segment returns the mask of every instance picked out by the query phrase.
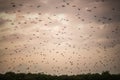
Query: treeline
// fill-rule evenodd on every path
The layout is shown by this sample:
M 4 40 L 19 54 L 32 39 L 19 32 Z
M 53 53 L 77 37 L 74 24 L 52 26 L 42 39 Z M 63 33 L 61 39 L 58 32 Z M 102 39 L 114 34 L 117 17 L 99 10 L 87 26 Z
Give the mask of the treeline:
M 0 80 L 120 80 L 120 74 L 111 74 L 107 71 L 105 72 L 104 72 L 101 74 L 96 73 L 94 74 L 89 73 L 87 74 L 73 75 L 70 76 L 66 75 L 56 76 L 58 75 L 51 76 L 53 75 L 49 75 L 38 73 L 39 74 L 25 73 L 27 74 L 23 73 L 20 73 L 8 72 L 4 74 L 0 74 Z

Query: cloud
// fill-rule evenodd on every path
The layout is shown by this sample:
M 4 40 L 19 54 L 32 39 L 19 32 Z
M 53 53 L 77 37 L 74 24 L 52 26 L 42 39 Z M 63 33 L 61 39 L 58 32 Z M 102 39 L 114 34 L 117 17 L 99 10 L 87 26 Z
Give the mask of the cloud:
M 44 20 L 44 24 L 46 24 L 46 22 L 48 22 L 47 18 L 50 17 L 48 18 L 54 19 L 53 15 L 56 15 L 56 19 L 58 15 L 63 14 L 68 16 L 65 18 L 63 18 L 57 21 L 55 18 L 55 20 L 51 26 L 57 25 L 61 25 L 63 24 L 59 21 L 63 19 L 67 19 L 69 20 L 69 24 L 67 25 L 71 26 L 73 24 L 77 25 L 75 26 L 80 26 L 77 24 L 89 24 L 87 25 L 83 25 L 86 26 L 83 31 L 85 31 L 87 35 L 89 33 L 93 35 L 93 38 L 102 39 L 106 39 L 110 41 L 111 41 L 115 39 L 117 40 L 114 43 L 114 45 L 119 43 L 119 37 L 118 37 L 120 34 L 119 19 L 120 21 L 119 12 L 120 12 L 119 9 L 120 8 L 119 4 L 119 0 L 115 0 L 114 2 L 111 0 L 84 0 L 86 1 L 80 0 L 60 0 L 59 1 L 53 0 L 44 0 L 46 1 L 38 0 L 35 1 L 31 0 L 19 0 L 7 1 L 1 0 L 1 3 L 5 3 L 1 5 L 0 6 L 0 12 L 4 12 L 8 11 L 8 16 L 10 15 L 11 17 L 11 13 L 17 15 L 15 14 L 23 15 L 25 18 L 24 17 L 24 21 L 30 21 L 29 18 L 28 15 L 31 15 L 36 15 L 36 13 L 38 14 L 39 12 L 42 13 L 42 17 L 40 16 L 36 16 L 30 19 L 33 20 L 36 18 L 39 18 Z M 0 22 L 2 25 L 6 23 L 7 20 L 5 19 L 1 19 Z M 93 31 L 97 31 L 94 33 L 92 31 L 93 30 L 88 27 L 91 26 L 90 21 L 94 26 L 94 27 Z M 94 24 L 98 24 L 101 26 L 97 27 L 99 25 L 94 25 Z M 3 31 L 4 33 L 4 30 L 8 30 L 9 29 L 4 29 Z M 45 14 L 48 14 L 48 16 L 45 16 Z M 103 29 L 100 29 L 101 27 L 102 25 Z M 91 31 L 87 33 L 88 30 Z M 80 8 L 80 11 L 77 9 Z M 20 25 L 23 26 L 24 29 L 24 25 Z M 64 7 L 61 6 L 64 5 Z M 78 19 L 79 17 L 80 19 L 80 20 Z M 26 19 L 28 19 L 29 20 L 25 20 Z M 18 22 L 16 21 L 15 21 L 16 23 Z M 28 26 L 27 30 L 29 28 Z M 100 28 L 99 29 L 95 29 L 98 28 Z M 21 12 L 18 11 L 20 10 Z M 62 22 L 65 23 L 67 22 Z M 31 25 L 26 25 L 29 26 Z M 108 44 L 110 43 L 105 43 Z M 54 6 L 53 4 L 54 2 Z M 16 16 L 15 18 L 17 18 Z M 32 27 L 31 29 L 33 29 Z M 16 12 L 17 11 L 19 12 Z M 76 15 L 78 16 L 75 16 Z M 19 20 L 19 17 L 18 18 Z M 85 21 L 82 21 L 83 20 Z
M 0 19 L 0 26 L 1 28 L 3 24 L 7 22 L 8 21 L 1 18 Z
M 68 15 L 72 16 L 77 15 L 77 13 L 81 15 L 76 17 L 80 17 L 86 19 L 84 20 L 89 22 L 94 21 L 95 21 L 99 23 L 104 23 L 119 22 L 120 18 L 119 16 L 120 10 L 119 10 L 120 8 L 119 3 L 120 1 L 118 0 L 113 1 L 111 0 L 84 0 L 86 1 L 80 0 L 74 0 L 76 1 L 70 0 L 64 0 L 66 1 L 61 0 L 57 1 L 53 0 L 44 0 L 46 1 L 39 0 L 31 1 L 33 0 L 26 1 L 28 0 L 16 0 L 18 1 L 14 0 L 10 1 L 9 0 L 7 1 L 1 0 L 2 5 L 0 5 L 0 12 L 11 12 L 13 13 L 18 11 L 18 12 L 20 11 L 22 13 L 29 13 L 27 12 L 33 13 L 37 13 L 41 12 L 42 14 L 47 13 L 55 14 L 60 13 L 68 14 Z M 63 4 L 66 7 L 62 7 Z M 80 8 L 80 11 L 77 9 Z M 66 4 L 69 3 L 69 5 Z M 12 6 L 15 5 L 15 7 Z M 76 6 L 74 7 L 71 6 Z
M 89 61 L 90 59 L 93 64 L 90 65 L 93 70 L 93 66 L 96 60 L 96 62 L 98 62 L 98 67 L 100 64 L 99 70 L 97 69 L 98 71 L 103 70 L 103 66 L 99 62 L 101 58 L 106 65 L 106 70 L 109 66 L 113 68 L 114 65 L 120 66 L 114 63 L 114 62 L 118 63 L 118 60 L 119 56 L 116 57 L 118 58 L 114 58 L 114 53 L 119 53 L 120 40 L 119 36 L 120 36 L 120 25 L 119 21 L 120 19 L 119 15 L 120 11 L 119 10 L 120 8 L 118 4 L 120 0 L 115 0 L 113 3 L 113 0 L 0 0 L 1 5 L 0 6 L 0 44 L 1 44 L 0 48 L 2 55 L 0 55 L 1 58 L 0 61 L 6 58 L 9 64 L 13 61 L 7 59 L 8 55 L 10 59 L 15 58 L 19 60 L 21 60 L 23 56 L 24 57 L 23 63 L 24 61 L 33 60 L 33 63 L 29 64 L 32 65 L 40 60 L 40 63 L 36 64 L 37 67 L 43 66 L 44 70 L 47 62 L 51 63 L 52 64 L 58 65 L 61 67 L 65 64 L 70 67 L 69 60 L 67 64 L 63 61 L 71 58 L 71 61 L 75 62 L 77 58 L 79 55 L 83 56 L 79 59 L 78 63 L 81 61 L 82 64 L 77 67 L 81 67 L 81 69 L 82 69 L 86 68 L 82 65 L 85 63 L 90 63 Z M 107 58 L 103 58 L 107 60 L 115 59 L 115 61 L 110 63 L 111 62 L 106 62 L 100 57 L 98 56 L 106 57 L 107 55 Z M 61 62 L 62 66 L 52 60 L 54 57 L 59 61 Z M 23 66 L 22 68 L 20 69 L 24 71 L 25 67 L 30 66 L 28 65 L 24 65 L 22 62 Z M 3 67 L 7 65 L 4 61 L 0 65 L 5 64 L 4 65 Z M 54 65 L 47 64 L 47 66 L 51 66 L 50 68 Z M 75 73 L 80 70 L 76 69 Z M 34 70 L 33 65 L 31 71 Z M 43 56 L 43 54 L 45 54 L 48 56 Z M 75 68 L 76 64 L 72 66 Z M 61 55 L 65 57 L 60 57 Z M 86 65 L 89 67 L 89 64 Z M 109 65 L 108 67 L 107 65 L 108 63 Z M 49 71 L 49 69 L 45 71 Z M 88 58 L 91 57 L 92 59 Z M 117 72 L 116 68 L 115 71 Z M 42 62 L 43 59 L 43 64 Z M 112 63 L 113 65 L 110 64 Z M 17 66 L 16 69 L 17 71 Z M 5 68 L 4 71 L 6 70 Z

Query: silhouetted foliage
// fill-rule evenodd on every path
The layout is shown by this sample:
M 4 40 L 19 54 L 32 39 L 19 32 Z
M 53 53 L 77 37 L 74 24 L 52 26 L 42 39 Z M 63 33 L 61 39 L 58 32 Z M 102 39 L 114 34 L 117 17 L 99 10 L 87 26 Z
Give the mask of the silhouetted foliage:
M 66 75 L 56 76 L 58 75 L 51 76 L 53 75 L 40 74 L 42 73 L 34 74 L 30 73 L 24 74 L 26 73 L 20 73 L 8 72 L 4 74 L 0 74 L 0 80 L 120 80 L 120 74 L 111 74 L 107 71 L 106 71 L 101 74 L 96 73 L 94 74 L 89 73 L 87 74 L 73 75 L 70 76 Z

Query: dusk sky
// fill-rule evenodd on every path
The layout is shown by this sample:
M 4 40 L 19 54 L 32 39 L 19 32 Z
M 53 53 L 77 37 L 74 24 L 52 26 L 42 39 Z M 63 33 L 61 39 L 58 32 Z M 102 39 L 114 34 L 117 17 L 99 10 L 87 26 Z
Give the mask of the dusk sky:
M 120 73 L 120 16 L 120 0 L 0 0 L 0 73 L 4 73 L 9 71 L 16 72 L 22 72 L 29 73 L 27 72 L 36 73 L 54 74 L 58 75 L 65 74 L 71 75 L 69 74 L 95 73 L 100 73 L 103 71 L 110 71 L 110 73 L 116 73 L 114 74 Z

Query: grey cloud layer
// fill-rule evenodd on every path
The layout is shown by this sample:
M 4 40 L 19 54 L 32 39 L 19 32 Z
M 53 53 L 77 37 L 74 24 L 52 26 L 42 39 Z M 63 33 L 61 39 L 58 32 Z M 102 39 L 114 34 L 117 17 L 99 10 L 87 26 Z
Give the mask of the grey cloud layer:
M 119 43 L 119 37 L 118 37 L 120 34 L 120 27 L 118 25 L 120 24 L 118 24 L 120 20 L 120 7 L 119 3 L 120 1 L 118 0 L 112 1 L 114 0 L 84 0 L 86 1 L 80 0 L 58 0 L 60 1 L 52 0 L 43 0 L 45 1 L 37 0 L 35 1 L 31 0 L 27 1 L 29 0 L 16 0 L 18 1 L 14 0 L 13 1 L 7 0 L 8 1 L 4 0 L 1 0 L 0 2 L 4 4 L 0 5 L 0 12 L 8 11 L 9 12 L 14 12 L 14 10 L 21 10 L 22 13 L 23 11 L 23 13 L 27 11 L 32 13 L 36 13 L 41 12 L 42 14 L 46 13 L 50 12 L 48 13 L 54 14 L 59 13 L 63 13 L 68 15 L 68 18 L 72 16 L 76 15 L 76 13 L 80 14 L 80 17 L 84 19 L 85 17 L 85 22 L 87 19 L 89 23 L 89 21 L 96 22 L 99 24 L 102 24 L 104 22 L 106 24 L 112 23 L 113 25 L 106 26 L 105 31 L 106 29 L 106 33 L 104 31 L 102 35 L 100 31 L 100 35 L 99 37 L 103 36 L 104 37 L 106 38 L 106 35 L 110 36 L 109 40 L 114 38 L 118 39 L 117 43 L 118 41 Z M 0 24 L 2 24 L 6 23 L 6 20 L 2 19 L 0 20 Z M 75 10 L 73 9 L 72 11 L 72 7 L 70 7 L 74 5 L 76 5 Z M 92 11 L 90 12 L 88 12 L 84 9 L 86 9 L 89 8 L 87 9 Z M 65 8 L 63 9 L 62 10 L 62 5 L 65 5 Z M 82 9 L 79 11 L 77 11 L 77 7 L 78 8 Z M 115 31 L 115 27 L 117 26 L 117 31 Z M 73 16 L 71 19 L 74 21 Z M 69 5 L 66 5 L 66 3 L 69 3 Z M 56 10 L 56 7 L 58 7 L 58 10 Z M 16 5 L 13 7 L 11 6 Z M 96 16 L 96 18 L 93 17 Z M 112 32 L 113 30 L 113 34 Z M 109 20 L 110 19 L 112 20 Z M 99 36 L 99 33 L 98 34 Z

